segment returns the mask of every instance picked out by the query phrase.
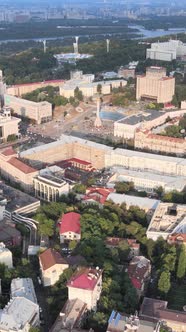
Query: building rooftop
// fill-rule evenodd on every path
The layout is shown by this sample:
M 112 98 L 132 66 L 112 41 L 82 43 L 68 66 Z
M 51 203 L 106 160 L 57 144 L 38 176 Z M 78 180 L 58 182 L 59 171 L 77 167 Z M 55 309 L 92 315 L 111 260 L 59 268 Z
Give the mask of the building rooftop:
M 40 201 L 34 197 L 29 195 L 28 194 L 7 185 L 3 182 L 1 180 L 0 185 L 0 191 L 1 189 L 3 193 L 3 197 L 7 199 L 6 210 L 8 210 L 10 212 L 20 212 L 28 208 L 32 207 L 36 209 L 40 206 Z
M 159 200 L 147 198 L 148 197 L 142 197 L 126 195 L 125 194 L 111 193 L 107 198 L 107 200 L 111 200 L 112 201 L 116 204 L 120 205 L 123 203 L 124 203 L 128 206 L 137 206 L 143 209 L 155 210 L 158 204 L 159 204 Z
M 65 259 L 61 256 L 61 254 L 53 249 L 50 248 L 48 249 L 39 255 L 40 263 L 41 265 L 43 270 L 46 270 L 53 266 L 57 264 L 62 264 L 66 265 L 68 264 Z
M 17 154 L 16 153 L 16 152 L 13 148 L 12 146 L 9 147 L 4 149 L 0 151 L 0 153 L 4 155 L 5 156 L 9 156 Z
M 16 168 L 20 171 L 26 174 L 33 173 L 37 172 L 37 170 L 30 166 L 26 164 L 22 161 L 15 157 L 12 157 L 9 161 L 8 159 L 8 163 L 15 167 Z
M 138 289 L 141 289 L 145 278 L 146 273 L 149 271 L 150 263 L 150 261 L 146 258 L 143 256 L 136 256 L 130 261 L 128 269 L 128 274 L 134 287 Z
M 76 299 L 72 300 L 67 300 L 62 310 L 58 316 L 54 324 L 50 330 L 50 332 L 61 332 L 61 330 L 66 330 L 68 331 L 76 327 L 79 327 L 81 318 L 85 312 L 87 306 L 84 302 L 79 299 Z
M 5 309 L 1 310 L 0 311 L 0 330 L 7 331 L 7 332 L 12 331 L 19 331 L 25 328 L 25 325 L 30 322 L 31 322 L 36 312 L 38 312 L 38 305 L 27 299 L 22 297 L 17 297 L 13 299 L 3 308 Z
M 62 83 L 65 81 L 63 80 L 47 80 L 49 81 L 35 82 L 30 83 L 18 84 L 10 86 L 12 87 L 19 87 L 28 86 L 32 85 L 45 84 L 45 85 L 49 83 Z
M 164 203 L 160 202 L 157 207 L 151 221 L 147 230 L 147 233 L 151 232 L 155 233 L 159 233 L 160 232 L 164 233 L 166 237 L 171 234 L 176 233 L 186 233 L 186 205 L 177 204 L 173 203 Z
M 168 303 L 165 301 L 158 300 L 150 298 L 145 297 L 141 306 L 140 312 L 140 316 L 152 318 L 155 318 L 159 320 L 165 320 L 175 322 L 179 322 L 185 324 L 186 324 L 186 312 L 172 310 L 167 308 Z
M 122 119 L 117 121 L 117 123 L 127 124 L 130 125 L 134 125 L 139 124 L 140 126 L 140 123 L 154 120 L 155 119 L 160 117 L 165 114 L 165 111 L 152 110 L 148 110 L 142 113 L 138 113 L 138 114 L 125 117 Z
M 86 193 L 86 194 L 83 198 L 84 201 L 95 201 L 101 204 L 104 204 L 106 200 L 110 193 L 114 191 L 114 189 L 100 188 L 95 188 L 91 187 L 93 188 L 87 188 Z
M 67 284 L 67 287 L 79 288 L 80 289 L 90 290 L 90 291 L 94 290 L 94 289 L 98 282 L 103 271 L 98 268 L 94 269 L 95 268 L 82 268 L 82 269 L 75 272 L 75 273 L 70 279 Z
M 70 212 L 63 215 L 60 221 L 60 234 L 63 234 L 67 232 L 73 232 L 79 234 L 81 233 L 81 229 L 80 222 L 81 215 L 77 213 L 73 212 Z
M 11 296 L 12 298 L 19 297 L 23 297 L 35 303 L 37 303 L 37 300 L 34 287 L 33 282 L 31 278 L 16 278 L 11 280 Z
M 131 239 L 115 237 L 107 237 L 105 243 L 107 245 L 113 247 L 111 246 L 116 247 L 120 244 L 120 243 L 125 242 L 128 244 L 131 249 L 139 249 L 141 244 L 137 243 L 136 239 Z

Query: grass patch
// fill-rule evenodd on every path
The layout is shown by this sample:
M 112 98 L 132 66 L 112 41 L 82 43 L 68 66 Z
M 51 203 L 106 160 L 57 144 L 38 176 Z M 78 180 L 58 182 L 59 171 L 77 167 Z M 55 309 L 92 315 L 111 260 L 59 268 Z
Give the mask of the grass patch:
M 170 309 L 177 310 L 183 310 L 183 307 L 186 303 L 185 295 L 186 293 L 186 285 L 172 285 L 172 287 L 168 295 L 168 306 Z

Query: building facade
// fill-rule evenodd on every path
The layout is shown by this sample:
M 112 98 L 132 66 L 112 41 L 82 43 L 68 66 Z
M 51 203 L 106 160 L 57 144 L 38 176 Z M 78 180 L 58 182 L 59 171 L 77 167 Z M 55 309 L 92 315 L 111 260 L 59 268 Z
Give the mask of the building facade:
M 53 249 L 50 249 L 50 248 L 45 251 L 39 255 L 39 259 L 41 274 L 42 280 L 44 287 L 53 285 L 59 280 L 60 276 L 69 266 L 65 259 L 61 256 L 61 254 Z
M 13 264 L 12 253 L 8 248 L 6 248 L 5 244 L 1 242 L 0 245 L 0 264 L 4 264 L 9 268 L 13 268 Z
M 22 117 L 26 117 L 30 119 L 35 121 L 38 125 L 39 124 L 53 120 L 52 119 L 52 104 L 48 103 L 47 101 L 39 102 L 35 102 L 10 95 L 6 94 L 4 97 L 5 106 L 6 106 L 12 109 L 14 113 Z
M 80 221 L 81 215 L 78 213 L 74 212 L 70 212 L 65 214 L 64 214 L 60 220 L 59 224 L 60 242 L 63 243 L 66 241 L 70 241 L 74 240 L 75 241 L 79 241 L 81 238 L 81 230 Z
M 185 56 L 186 54 L 186 44 L 178 40 L 171 40 L 171 39 L 167 42 L 160 42 L 152 43 L 150 48 L 146 50 L 146 58 L 149 58 L 153 60 L 170 61 L 174 60 L 177 58 L 181 58 Z
M 75 273 L 70 279 L 67 284 L 68 290 L 68 299 L 71 300 L 78 298 L 87 304 L 87 309 L 90 310 L 96 310 L 97 305 L 97 301 L 99 300 L 101 294 L 102 284 L 102 272 L 99 268 L 95 269 L 91 268 L 84 268 L 79 271 L 76 271 Z
M 166 103 L 172 101 L 173 96 L 175 91 L 175 78 L 166 76 L 166 72 L 165 68 L 159 67 L 150 67 L 146 69 L 146 75 L 137 76 L 136 89 L 136 99 L 139 100 L 143 98 L 145 99 L 149 99 L 157 102 L 158 103 Z
M 21 121 L 21 120 L 11 115 L 11 113 L 10 108 L 6 107 L 0 113 L 0 143 L 2 143 L 6 142 L 8 138 L 12 135 L 19 136 L 19 124 Z
M 186 139 L 184 138 L 177 138 L 160 135 L 151 133 L 151 131 L 145 130 L 136 130 L 135 134 L 134 145 L 136 149 L 158 152 L 160 152 L 170 154 L 175 154 L 178 156 L 182 156 L 186 155 Z

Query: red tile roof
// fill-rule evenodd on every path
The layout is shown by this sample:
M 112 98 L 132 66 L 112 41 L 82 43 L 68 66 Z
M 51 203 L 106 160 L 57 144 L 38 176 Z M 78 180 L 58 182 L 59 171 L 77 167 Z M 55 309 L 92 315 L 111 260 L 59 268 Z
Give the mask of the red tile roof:
M 107 237 L 106 240 L 106 244 L 110 246 L 118 246 L 120 242 L 124 241 L 128 241 L 127 242 L 130 248 L 134 248 L 139 249 L 140 246 L 137 242 L 136 244 L 136 239 L 129 239 L 114 237 Z
M 11 146 L 5 149 L 1 152 L 4 156 L 10 156 L 16 154 L 15 150 L 11 147 L 13 146 Z
M 146 277 L 147 279 L 149 268 L 150 270 L 150 261 L 144 257 L 142 256 L 136 256 L 138 257 L 134 257 L 131 261 L 128 268 L 128 274 L 130 279 L 133 284 L 133 286 L 139 289 L 141 289 L 142 286 L 145 281 Z
M 101 275 L 102 275 L 102 270 L 93 269 L 91 268 L 84 268 L 86 269 L 82 269 L 74 274 L 70 279 L 67 284 L 67 287 L 71 287 L 76 288 L 90 290 L 94 290 L 95 287 L 99 280 Z
M 63 215 L 60 221 L 60 234 L 63 234 L 67 232 L 73 232 L 77 234 L 79 234 L 81 233 L 80 220 L 81 215 L 77 213 L 73 212 L 70 212 Z
M 39 255 L 40 262 L 43 270 L 46 270 L 53 266 L 57 264 L 68 264 L 65 259 L 61 256 L 61 254 L 53 249 L 50 248 L 48 249 Z
M 179 233 L 177 234 L 173 234 L 169 235 L 168 240 L 168 241 L 172 242 L 176 242 L 179 241 L 185 243 L 186 243 L 186 234 Z
M 97 187 L 99 188 L 87 188 L 86 193 L 86 194 L 83 198 L 83 199 L 88 201 L 89 200 L 93 200 L 99 202 L 99 203 L 104 204 L 109 194 L 115 190 L 113 189 L 101 188 Z
M 12 87 L 19 87 L 33 85 L 45 84 L 52 83 L 61 83 L 65 81 L 63 80 L 47 80 L 49 81 L 37 82 L 26 83 L 13 85 Z
M 21 171 L 22 172 L 26 174 L 32 173 L 37 171 L 37 170 L 30 166 L 26 164 L 17 158 L 16 157 L 12 157 L 8 162 L 10 164 Z

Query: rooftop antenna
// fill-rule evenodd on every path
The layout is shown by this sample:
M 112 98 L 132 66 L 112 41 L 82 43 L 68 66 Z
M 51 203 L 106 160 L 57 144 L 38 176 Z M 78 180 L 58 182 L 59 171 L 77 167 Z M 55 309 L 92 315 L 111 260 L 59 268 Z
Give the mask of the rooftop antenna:
M 106 39 L 107 49 L 107 53 L 111 52 L 110 51 L 110 40 L 108 39 Z

